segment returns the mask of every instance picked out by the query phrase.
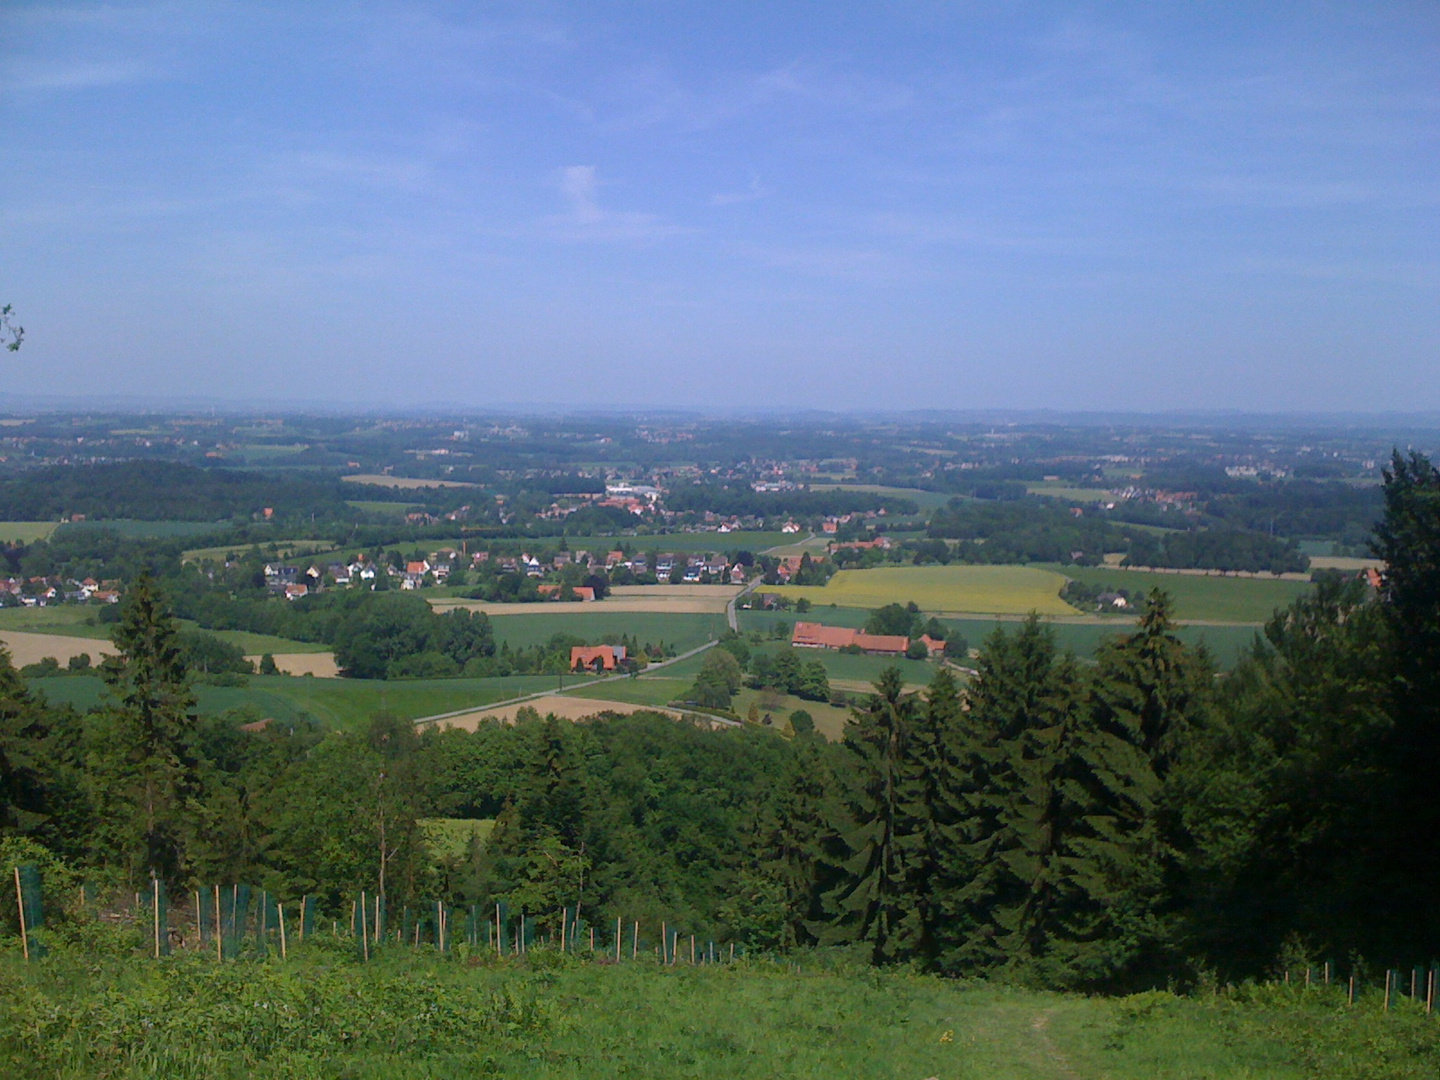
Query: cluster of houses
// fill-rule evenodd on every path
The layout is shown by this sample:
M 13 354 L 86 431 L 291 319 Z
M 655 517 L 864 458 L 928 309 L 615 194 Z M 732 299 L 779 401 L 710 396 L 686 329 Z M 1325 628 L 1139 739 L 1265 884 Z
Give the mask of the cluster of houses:
M 121 597 L 119 581 L 99 581 L 88 577 L 82 581 L 52 577 L 0 578 L 0 594 L 8 598 L 7 602 L 29 607 L 46 606 L 62 603 L 117 603 Z
M 329 587 L 373 588 L 376 577 L 383 575 L 397 588 L 410 590 L 447 582 L 456 566 L 467 560 L 475 569 L 489 564 L 502 573 L 517 573 L 540 579 L 573 565 L 611 572 L 623 567 L 638 576 L 653 573 L 660 583 L 718 583 L 745 584 L 749 570 L 739 563 L 731 565 L 723 556 L 693 556 L 643 553 L 631 556 L 619 550 L 593 556 L 588 551 L 563 551 L 544 559 L 528 554 L 493 556 L 488 550 L 465 555 L 447 547 L 419 561 L 408 561 L 402 569 L 359 555 L 349 562 L 315 563 L 303 567 L 276 562 L 264 565 L 263 572 L 269 592 L 294 600 Z M 559 584 L 540 585 L 540 592 L 558 598 L 563 586 Z M 594 599 L 593 589 L 576 585 L 573 590 L 578 599 Z
M 815 622 L 797 622 L 794 626 L 791 641 L 793 647 L 838 650 L 854 647 L 867 654 L 897 657 L 906 655 L 912 641 L 908 636 L 888 635 L 874 635 L 852 628 L 826 626 Z M 928 634 L 916 639 L 924 644 L 931 659 L 943 656 L 946 642 L 931 638 Z

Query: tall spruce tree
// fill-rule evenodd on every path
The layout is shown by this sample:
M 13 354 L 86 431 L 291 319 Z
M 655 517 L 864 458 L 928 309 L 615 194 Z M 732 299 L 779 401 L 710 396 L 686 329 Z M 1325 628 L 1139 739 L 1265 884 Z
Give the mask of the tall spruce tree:
M 181 657 L 176 626 L 154 580 L 142 573 L 129 590 L 112 637 L 120 655 L 106 659 L 101 669 L 111 697 L 91 733 L 87 766 L 97 812 L 96 841 L 102 852 L 121 866 L 128 880 L 137 885 L 152 873 L 170 885 L 181 885 L 187 876 L 187 844 L 193 829 L 191 802 L 198 793 L 198 772 L 193 745 L 196 722 L 195 701 Z
M 834 846 L 833 824 L 837 811 L 834 802 L 835 777 L 830 763 L 831 749 L 822 737 L 806 732 L 792 739 L 789 760 L 758 813 L 746 839 L 749 864 L 741 874 L 742 885 L 757 896 L 771 897 L 779 917 L 770 944 L 786 949 L 815 942 L 813 927 L 822 917 L 820 898 L 824 857 Z
M 912 827 L 900 837 L 907 874 L 906 891 L 916 908 L 919 936 L 915 946 L 916 957 L 929 967 L 943 967 L 955 944 L 956 919 L 955 896 L 967 876 L 962 844 L 962 830 L 966 820 L 965 785 L 959 769 L 962 753 L 961 702 L 956 684 L 948 669 L 939 669 L 927 688 L 923 704 L 916 708 L 901 789 L 904 818 Z
M 979 676 L 971 690 L 968 724 L 972 743 L 957 774 L 974 779 L 964 855 L 971 876 L 957 893 L 959 923 L 969 928 L 970 939 L 955 948 L 957 961 L 1010 968 L 1017 975 L 1050 985 L 1105 986 L 1123 979 L 1159 935 L 1155 908 L 1161 897 L 1153 806 L 1157 782 L 1141 745 L 1139 727 L 1097 717 L 1090 678 L 1070 655 L 1057 652 L 1052 632 L 1032 616 L 1013 636 L 997 630 L 985 643 Z
M 840 865 L 845 876 L 824 898 L 824 908 L 831 921 L 821 936 L 822 941 L 862 944 L 872 963 L 885 963 L 913 956 L 921 938 L 919 914 L 910 891 L 913 823 L 904 797 L 911 778 L 916 699 L 903 693 L 903 681 L 899 669 L 891 666 L 883 671 L 865 708 L 856 711 L 845 732 L 844 746 L 848 752 L 848 812 L 843 819 L 839 837 L 848 855 Z
M 1286 937 L 1295 934 L 1336 956 L 1356 949 L 1367 955 L 1389 955 L 1417 947 L 1411 924 L 1400 918 L 1395 904 L 1405 894 L 1379 839 L 1405 823 L 1395 814 L 1389 690 L 1391 664 L 1384 614 L 1359 581 L 1327 581 L 1271 618 L 1262 636 L 1221 685 L 1208 719 L 1193 732 L 1191 752 L 1166 782 L 1177 790 L 1191 849 L 1186 855 L 1189 938 L 1229 977 L 1253 975 L 1272 963 Z
M 963 882 L 953 895 L 955 926 L 960 936 L 951 952 L 951 965 L 960 971 L 996 967 L 1016 955 L 1015 935 L 1023 932 L 1021 913 L 1032 890 L 1041 882 L 1041 865 L 1050 858 L 1047 792 L 1037 773 L 1051 756 L 1043 750 L 1077 696 L 1077 688 L 1065 682 L 1051 631 L 1032 616 L 1012 635 L 998 628 L 983 643 L 977 673 L 969 688 L 958 774 L 967 811 L 962 830 Z
M 1434 795 L 1440 771 L 1440 472 L 1424 455 L 1414 451 L 1406 458 L 1396 451 L 1384 476 L 1384 515 L 1375 530 L 1374 552 L 1385 564 L 1381 593 L 1383 610 L 1390 633 L 1393 684 L 1391 712 L 1394 724 L 1390 758 L 1397 801 L 1386 844 L 1396 890 L 1397 917 L 1407 923 L 1416 947 L 1440 950 L 1440 913 L 1434 900 L 1440 893 L 1440 800 Z

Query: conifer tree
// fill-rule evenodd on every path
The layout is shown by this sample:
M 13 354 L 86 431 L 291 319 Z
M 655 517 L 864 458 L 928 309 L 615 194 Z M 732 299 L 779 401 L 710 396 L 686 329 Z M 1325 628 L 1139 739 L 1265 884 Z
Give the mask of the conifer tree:
M 903 693 L 903 683 L 899 668 L 888 667 L 882 673 L 866 706 L 855 713 L 845 733 L 844 746 L 849 752 L 849 805 L 839 834 L 847 855 L 840 864 L 845 876 L 824 898 L 824 908 L 831 921 L 821 940 L 863 944 L 873 964 L 911 957 L 921 938 L 918 912 L 909 891 L 912 822 L 908 819 L 904 796 L 909 779 L 916 701 Z
M 942 666 L 928 686 L 923 705 L 917 706 L 902 787 L 903 818 L 913 826 L 900 840 L 906 850 L 907 892 L 916 908 L 919 931 L 916 956 L 929 966 L 943 963 L 943 957 L 953 946 L 955 924 L 954 895 L 967 876 L 960 840 L 967 813 L 963 780 L 959 773 L 962 710 L 958 691 L 952 674 Z
M 830 749 L 821 736 L 804 732 L 791 741 L 791 755 L 755 821 L 747 842 L 752 863 L 750 881 L 765 895 L 774 895 L 784 914 L 772 944 L 783 949 L 814 942 L 813 926 L 821 914 L 819 903 L 824 855 L 833 848 L 834 794 L 835 778 L 829 763 Z
M 1440 472 L 1423 453 L 1413 452 L 1406 458 L 1396 451 L 1384 476 L 1384 515 L 1375 530 L 1374 553 L 1385 562 L 1381 599 L 1389 634 L 1390 666 L 1393 679 L 1390 710 L 1394 723 L 1389 755 L 1396 800 L 1392 822 L 1384 841 L 1400 921 L 1407 922 L 1416 947 L 1440 949 L 1440 915 L 1434 899 L 1440 894 L 1440 800 L 1434 795 L 1440 771 Z
M 967 809 L 962 835 L 963 878 L 953 897 L 955 926 L 959 939 L 952 951 L 951 964 L 964 969 L 997 966 L 1014 953 L 1023 908 L 1032 889 L 1042 882 L 1040 867 L 1051 854 L 1048 841 L 1048 794 L 1036 773 L 1050 762 L 1045 745 L 1076 694 L 1056 673 L 1057 657 L 1052 633 L 1032 615 L 1013 635 L 997 628 L 982 646 L 977 678 L 970 684 L 958 772 Z
M 96 837 L 102 850 L 117 861 L 132 882 L 140 883 L 152 873 L 171 885 L 182 884 L 187 870 L 186 850 L 193 823 L 191 802 L 198 793 L 197 765 L 192 745 L 196 723 L 195 700 L 182 662 L 176 627 L 154 581 L 143 573 L 130 588 L 112 638 L 120 654 L 106 660 L 101 669 L 111 698 L 92 734 L 88 760 L 91 785 L 98 811 Z

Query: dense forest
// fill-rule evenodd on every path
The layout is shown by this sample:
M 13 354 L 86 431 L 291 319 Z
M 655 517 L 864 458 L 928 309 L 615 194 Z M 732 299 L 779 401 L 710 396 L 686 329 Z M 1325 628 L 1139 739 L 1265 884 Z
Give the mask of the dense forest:
M 1240 666 L 1225 679 L 1173 634 L 1166 595 L 1151 593 L 1136 631 L 1112 639 L 1089 666 L 1064 653 L 1037 620 L 987 638 L 969 686 L 942 670 L 924 693 L 906 693 L 895 670 L 885 673 L 835 745 L 800 727 L 791 737 L 751 726 L 715 732 L 644 714 L 573 724 L 535 715 L 469 732 L 415 730 L 381 714 L 359 735 L 277 725 L 241 732 L 234 717 L 197 718 L 181 641 L 159 596 L 144 583 L 131 590 L 113 637 L 123 655 L 104 664 L 109 703 L 84 717 L 32 695 L 9 665 L 0 668 L 0 822 L 6 845 L 64 874 L 122 887 L 156 874 L 174 886 L 246 879 L 282 895 L 317 894 L 333 907 L 355 888 L 379 889 L 396 902 L 442 894 L 460 902 L 503 901 L 546 919 L 568 900 L 599 916 L 660 917 L 756 947 L 849 946 L 877 963 L 908 962 L 949 974 L 995 971 L 1049 986 L 1112 988 L 1261 970 L 1281 952 L 1393 962 L 1440 950 L 1440 920 L 1431 901 L 1440 885 L 1440 808 L 1432 794 L 1440 737 L 1440 475 L 1423 456 L 1393 458 L 1375 547 L 1389 567 L 1378 595 L 1362 583 L 1335 579 L 1276 615 Z M 490 842 L 437 861 L 422 840 L 422 818 L 495 818 Z

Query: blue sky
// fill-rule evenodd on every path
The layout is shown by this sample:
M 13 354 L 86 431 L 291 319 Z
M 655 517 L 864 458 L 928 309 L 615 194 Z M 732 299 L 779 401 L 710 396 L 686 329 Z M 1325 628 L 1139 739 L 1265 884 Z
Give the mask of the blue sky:
M 1440 409 L 1440 5 L 1418 4 L 673 3 L 9 3 L 0 12 L 0 300 L 14 304 L 28 333 L 24 349 L 0 362 L 0 383 L 12 393 L 481 408 L 506 403 L 701 407 L 1409 410 Z

